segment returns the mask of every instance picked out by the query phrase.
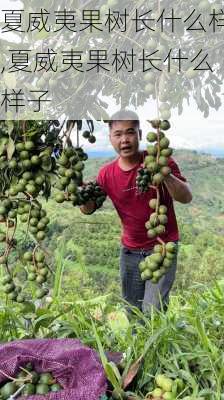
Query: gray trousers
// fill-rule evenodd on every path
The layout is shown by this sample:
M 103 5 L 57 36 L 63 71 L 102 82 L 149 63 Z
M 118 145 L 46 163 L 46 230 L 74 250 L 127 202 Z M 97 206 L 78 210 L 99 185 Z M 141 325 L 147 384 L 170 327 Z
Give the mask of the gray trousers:
M 120 270 L 122 291 L 122 295 L 125 300 L 132 305 L 137 307 L 144 312 L 150 312 L 152 306 L 161 311 L 161 302 L 163 310 L 166 310 L 169 302 L 169 293 L 174 283 L 177 264 L 177 254 L 175 257 L 172 265 L 169 269 L 166 274 L 162 276 L 157 284 L 153 284 L 150 280 L 142 281 L 139 269 L 139 263 L 152 253 L 152 250 L 147 251 L 137 250 L 132 250 L 122 247 L 120 254 Z

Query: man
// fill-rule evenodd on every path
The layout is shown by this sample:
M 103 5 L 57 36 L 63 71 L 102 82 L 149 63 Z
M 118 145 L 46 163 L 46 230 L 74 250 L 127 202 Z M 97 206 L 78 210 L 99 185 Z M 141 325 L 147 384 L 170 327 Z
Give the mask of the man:
M 141 139 L 142 133 L 138 116 L 136 113 L 127 110 L 118 112 L 114 114 L 109 122 L 109 135 L 110 141 L 113 147 L 118 154 L 118 158 L 102 167 L 99 172 L 97 179 L 98 183 L 106 193 L 112 201 L 117 211 L 122 223 L 123 230 L 121 240 L 122 245 L 120 259 L 120 268 L 122 287 L 122 295 L 130 304 L 136 306 L 140 309 L 145 312 L 153 306 L 160 310 L 162 301 L 163 308 L 167 306 L 169 298 L 169 293 L 175 279 L 176 265 L 177 260 L 175 258 L 172 265 L 166 274 L 159 280 L 158 284 L 153 284 L 150 280 L 142 281 L 139 270 L 138 265 L 146 256 L 150 255 L 157 240 L 148 238 L 145 224 L 153 210 L 149 208 L 149 200 L 156 197 L 156 191 L 151 187 L 146 193 L 139 193 L 136 188 L 136 179 L 137 171 L 143 162 L 144 152 L 139 151 L 139 142 Z M 192 195 L 189 187 L 174 160 L 170 156 L 169 161 L 169 166 L 171 169 L 171 174 L 166 177 L 163 184 L 160 187 L 160 204 L 166 205 L 168 209 L 168 222 L 166 226 L 166 232 L 160 236 L 164 242 L 174 241 L 178 242 L 179 238 L 178 229 L 173 204 L 173 199 L 182 203 L 189 203 L 192 199 Z M 80 207 L 83 214 L 90 214 L 95 211 L 96 205 L 91 201 Z

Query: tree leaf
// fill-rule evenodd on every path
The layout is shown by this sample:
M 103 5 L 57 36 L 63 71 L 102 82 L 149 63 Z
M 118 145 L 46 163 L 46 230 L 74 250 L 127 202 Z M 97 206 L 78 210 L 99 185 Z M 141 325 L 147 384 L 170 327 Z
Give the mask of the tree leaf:
M 208 102 L 210 106 L 214 108 L 215 106 L 214 100 L 212 96 L 208 87 L 205 89 L 205 98 Z
M 78 120 L 76 121 L 78 130 L 81 130 L 82 128 L 82 120 Z
M 1 138 L 0 139 L 0 155 L 2 155 L 4 153 L 8 139 L 7 141 L 7 138 L 3 138 L 5 137 Z
M 46 314 L 44 315 L 43 315 L 37 319 L 35 321 L 33 324 L 35 334 L 36 333 L 37 333 L 40 327 L 48 328 L 51 324 L 56 318 L 57 317 L 50 315 L 52 314 Z
M 7 125 L 8 135 L 11 136 L 11 134 L 14 128 L 14 124 L 13 121 L 7 121 Z
M 94 131 L 94 125 L 92 120 L 87 120 L 87 122 L 90 132 L 93 133 Z
M 43 170 L 49 172 L 51 171 L 52 167 L 52 161 L 50 156 L 44 156 L 42 159 L 42 163 L 41 165 Z
M 7 154 L 8 160 L 12 160 L 11 159 L 15 151 L 15 144 L 12 138 L 10 137 L 9 137 L 7 145 Z
M 11 73 L 6 72 L 3 74 L 3 78 L 4 82 L 8 89 L 15 89 L 16 87 L 17 81 L 15 75 Z
M 141 365 L 141 363 L 143 359 L 143 355 L 142 355 L 132 364 L 127 373 L 122 379 L 122 388 L 124 389 L 131 383 L 138 372 L 139 369 Z
M 51 180 L 50 176 L 46 176 L 45 179 L 44 187 L 43 192 L 43 198 L 44 196 L 47 201 L 49 197 L 50 197 L 51 193 Z
M 30 302 L 31 301 L 27 301 L 23 303 L 22 311 L 23 315 L 26 314 L 35 313 L 36 308 L 35 307 L 34 303 Z
M 108 379 L 115 389 L 120 389 L 121 387 L 121 381 L 118 380 L 113 367 L 111 364 L 112 363 L 106 363 L 106 365 L 104 367 L 105 372 Z

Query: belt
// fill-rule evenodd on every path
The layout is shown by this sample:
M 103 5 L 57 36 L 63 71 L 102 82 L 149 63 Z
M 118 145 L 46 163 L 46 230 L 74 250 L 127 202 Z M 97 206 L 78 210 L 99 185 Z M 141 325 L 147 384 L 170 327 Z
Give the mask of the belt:
M 145 249 L 131 249 L 124 246 L 123 245 L 123 249 L 124 249 L 130 252 L 141 255 L 145 256 L 146 255 L 154 249 L 152 248 L 147 250 Z

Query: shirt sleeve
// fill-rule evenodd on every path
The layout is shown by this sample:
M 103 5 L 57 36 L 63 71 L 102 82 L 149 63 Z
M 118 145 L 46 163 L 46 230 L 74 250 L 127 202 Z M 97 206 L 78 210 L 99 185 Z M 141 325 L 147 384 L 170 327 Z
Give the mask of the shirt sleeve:
M 168 165 L 171 169 L 171 173 L 176 177 L 185 182 L 188 180 L 182 175 L 180 170 L 177 164 L 172 157 L 170 157 L 168 163 Z
M 107 194 L 106 176 L 105 169 L 103 168 L 101 168 L 98 173 L 96 180 L 97 184 L 101 187 L 103 191 Z

